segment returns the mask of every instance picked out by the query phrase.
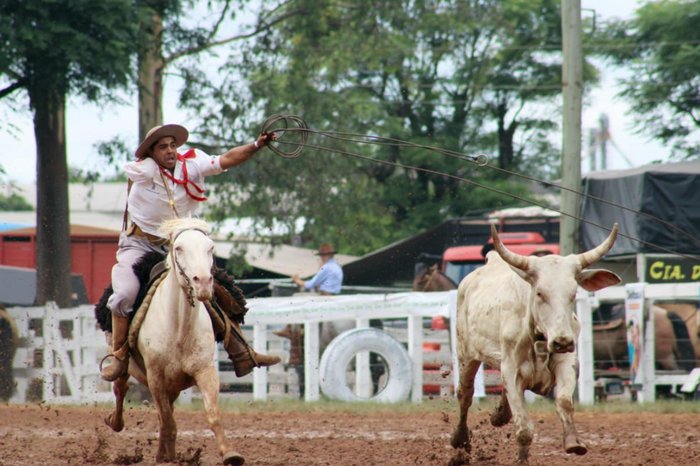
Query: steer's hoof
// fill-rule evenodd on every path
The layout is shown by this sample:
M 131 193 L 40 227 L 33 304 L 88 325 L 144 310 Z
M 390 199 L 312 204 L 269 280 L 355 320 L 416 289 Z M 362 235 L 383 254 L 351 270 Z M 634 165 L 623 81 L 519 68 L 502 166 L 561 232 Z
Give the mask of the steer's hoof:
M 240 466 L 245 463 L 245 458 L 240 454 L 234 451 L 230 451 L 225 453 L 223 457 L 223 462 L 225 465 Z
M 116 417 L 114 413 L 110 413 L 105 419 L 105 422 L 113 431 L 118 432 L 122 431 L 124 427 L 123 417 L 115 418 Z

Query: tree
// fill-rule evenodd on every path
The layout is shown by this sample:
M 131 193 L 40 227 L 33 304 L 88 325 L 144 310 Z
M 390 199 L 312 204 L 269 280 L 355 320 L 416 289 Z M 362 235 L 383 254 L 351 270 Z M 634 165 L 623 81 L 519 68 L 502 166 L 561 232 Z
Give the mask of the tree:
M 700 20 L 700 1 L 666 0 L 646 3 L 635 12 L 635 16 L 630 20 L 610 23 L 605 31 L 604 39 L 595 50 L 619 65 L 628 67 L 630 72 L 620 81 L 624 88 L 620 95 L 630 103 L 638 132 L 646 134 L 671 146 L 673 156 L 683 158 L 697 158 L 700 153 L 698 138 L 700 122 L 700 30 L 697 25 Z
M 8 195 L 0 194 L 0 211 L 32 211 L 33 207 L 25 198 L 20 195 L 16 193 L 12 193 Z
M 66 0 L 62 1 L 28 0 L 24 1 L 0 0 L 0 82 L 4 86 L 0 91 L 0 99 L 24 91 L 34 116 L 34 125 L 37 150 L 37 303 L 53 300 L 63 307 L 70 305 L 71 288 L 70 277 L 71 270 L 68 193 L 68 171 L 66 159 L 65 128 L 65 108 L 67 95 L 80 95 L 88 100 L 109 99 L 110 89 L 128 84 L 131 71 L 130 59 L 133 54 L 133 44 L 136 36 L 133 26 L 137 21 L 129 0 L 106 0 L 99 2 L 84 0 Z
M 314 15 L 294 17 L 262 35 L 230 61 L 221 80 L 215 81 L 195 71 L 188 74 L 189 89 L 182 101 L 202 117 L 202 139 L 215 149 L 238 135 L 250 133 L 263 115 L 277 113 L 301 114 L 315 130 L 339 130 L 361 135 L 379 135 L 468 154 L 491 153 L 491 165 L 509 171 L 524 171 L 537 178 L 557 175 L 558 150 L 550 143 L 560 86 L 560 26 L 558 2 L 553 0 L 463 1 L 331 1 L 293 0 L 285 6 L 302 10 L 313 9 Z M 217 188 L 233 202 L 217 205 L 220 216 L 233 212 L 263 217 L 263 227 L 275 219 L 307 219 L 301 239 L 314 245 L 331 238 L 343 250 L 361 254 L 470 211 L 512 205 L 515 201 L 454 178 L 464 178 L 523 196 L 527 187 L 516 179 L 467 161 L 416 147 L 358 144 L 350 140 L 315 135 L 300 159 L 290 160 L 264 156 L 229 175 Z M 358 154 L 378 163 L 332 152 L 328 149 Z M 242 82 L 250 84 L 243 93 Z M 448 178 L 431 172 L 448 173 Z
M 278 12 L 285 3 L 268 5 L 269 11 L 259 19 L 251 31 L 239 34 L 229 33 L 225 27 L 235 21 L 248 0 L 234 2 L 230 0 L 222 0 L 206 3 L 207 10 L 213 14 L 213 20 L 196 21 L 194 25 L 187 24 L 188 17 L 182 11 L 190 12 L 198 6 L 204 6 L 203 2 L 176 0 L 137 0 L 136 4 L 141 11 L 139 29 L 138 69 L 137 76 L 139 111 L 139 136 L 141 140 L 153 126 L 163 124 L 162 98 L 166 68 L 185 58 L 190 58 L 196 68 L 199 64 L 199 59 L 203 53 L 239 41 L 253 37 L 302 12 L 292 8 L 286 8 Z M 232 8 L 235 3 L 238 8 Z

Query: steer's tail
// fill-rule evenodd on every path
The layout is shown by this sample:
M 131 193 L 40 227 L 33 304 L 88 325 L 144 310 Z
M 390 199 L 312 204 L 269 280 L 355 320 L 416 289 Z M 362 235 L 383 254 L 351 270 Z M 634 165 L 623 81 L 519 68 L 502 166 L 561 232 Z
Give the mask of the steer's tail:
M 684 370 L 689 371 L 696 367 L 696 360 L 694 348 L 686 325 L 683 319 L 676 312 L 668 311 L 667 315 L 672 324 L 676 340 L 676 348 L 674 352 L 679 367 Z

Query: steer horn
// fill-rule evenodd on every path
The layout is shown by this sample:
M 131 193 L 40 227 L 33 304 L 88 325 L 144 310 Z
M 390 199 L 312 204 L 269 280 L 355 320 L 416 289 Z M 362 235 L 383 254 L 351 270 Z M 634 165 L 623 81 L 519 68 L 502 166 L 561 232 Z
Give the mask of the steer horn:
M 618 223 L 616 222 L 606 240 L 598 246 L 588 251 L 578 254 L 577 257 L 580 263 L 582 269 L 585 268 L 601 259 L 612 247 L 615 241 L 618 231 Z
M 500 240 L 495 225 L 491 224 L 491 235 L 493 239 L 493 243 L 496 250 L 503 259 L 505 261 L 512 266 L 517 268 L 525 272 L 527 272 L 529 268 L 529 262 L 527 257 L 515 253 L 507 249 Z

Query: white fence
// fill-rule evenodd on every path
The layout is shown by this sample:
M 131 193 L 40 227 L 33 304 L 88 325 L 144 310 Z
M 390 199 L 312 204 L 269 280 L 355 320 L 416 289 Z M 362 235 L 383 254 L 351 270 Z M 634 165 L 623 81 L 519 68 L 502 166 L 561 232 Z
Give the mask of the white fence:
M 250 312 L 246 315 L 246 326 L 252 326 L 253 347 L 259 352 L 282 352 L 282 341 L 277 337 L 271 337 L 271 330 L 289 323 L 304 324 L 305 372 L 305 400 L 319 400 L 319 322 L 352 318 L 360 328 L 368 326 L 370 319 L 406 319 L 406 344 L 412 363 L 411 400 L 417 402 L 423 398 L 424 373 L 423 369 L 425 332 L 422 319 L 439 314 L 453 317 L 456 305 L 456 292 L 366 294 L 356 295 L 266 298 L 248 300 Z M 78 403 L 110 401 L 112 397 L 110 386 L 99 378 L 98 363 L 108 348 L 103 333 L 97 328 L 92 305 L 64 310 L 51 304 L 38 308 L 10 308 L 10 312 L 17 321 L 21 342 L 14 360 L 14 372 L 18 388 L 10 402 L 19 403 L 40 399 L 50 403 Z M 587 405 L 594 402 L 594 389 L 591 308 L 597 301 L 625 301 L 625 287 L 610 287 L 592 296 L 582 291 L 577 297 L 577 310 L 582 327 L 579 349 L 580 370 L 579 385 L 579 400 Z M 222 386 L 225 382 L 252 383 L 254 399 L 267 399 L 274 384 L 286 384 L 291 375 L 278 365 L 269 370 L 264 368 L 254 370 L 252 377 L 237 379 L 230 373 L 221 373 Z M 653 401 L 656 386 L 660 384 L 683 384 L 686 376 L 658 376 L 654 370 L 653 319 L 647 322 L 644 355 L 645 375 L 642 400 Z M 647 285 L 646 299 L 698 299 L 699 284 L 695 283 L 667 285 Z M 453 379 L 442 383 L 449 387 L 452 382 L 456 387 L 458 374 L 455 347 L 455 319 L 451 317 L 451 358 Z M 483 379 L 477 382 L 477 395 L 484 394 Z M 358 378 L 358 384 L 367 383 L 365 378 Z
M 13 363 L 14 372 L 17 388 L 10 402 L 19 403 L 42 400 L 48 403 L 72 403 L 109 401 L 112 397 L 110 384 L 102 381 L 99 375 L 98 362 L 106 352 L 107 347 L 103 332 L 97 328 L 93 308 L 89 306 L 74 308 L 60 309 L 52 302 L 43 307 L 9 309 L 17 324 L 20 340 Z
M 412 381 L 411 400 L 418 402 L 422 399 L 423 376 L 423 318 L 440 314 L 446 316 L 450 316 L 450 307 L 454 308 L 456 291 L 446 292 L 418 293 L 420 292 L 329 296 L 266 298 L 253 299 L 248 302 L 250 311 L 246 316 L 246 324 L 253 325 L 254 331 L 254 349 L 259 352 L 264 351 L 267 346 L 267 326 L 291 323 L 304 325 L 305 374 L 306 380 L 305 400 L 309 401 L 318 400 L 320 396 L 319 383 L 319 322 L 331 320 L 355 320 L 358 327 L 368 327 L 370 319 L 407 318 L 407 349 L 412 362 Z M 254 375 L 254 398 L 259 399 L 267 399 L 267 370 L 256 369 Z M 365 376 L 360 384 L 368 383 Z M 364 387 L 360 386 L 357 390 L 364 391 Z
M 92 306 L 60 309 L 51 303 L 44 307 L 7 309 L 17 321 L 21 341 L 13 362 L 17 390 L 9 402 L 18 403 L 42 400 L 48 403 L 81 403 L 110 401 L 112 397 L 110 385 L 99 378 L 98 363 L 108 350 L 103 332 L 97 327 Z M 272 330 L 288 323 L 301 323 L 305 325 L 306 400 L 320 399 L 318 370 L 319 322 L 331 320 L 353 319 L 361 326 L 368 326 L 370 318 L 407 318 L 408 349 L 413 365 L 412 400 L 417 401 L 422 397 L 423 371 L 423 317 L 439 314 L 448 315 L 449 296 L 445 293 L 400 293 L 376 295 L 357 295 L 268 298 L 248 300 L 249 312 L 246 316 L 246 327 L 252 326 L 253 347 L 260 352 L 283 352 L 280 337 L 269 336 Z M 272 385 L 287 384 L 289 379 L 297 376 L 285 370 L 279 365 L 269 369 L 256 367 L 252 375 L 239 379 L 230 371 L 221 372 L 222 385 L 232 383 L 240 385 L 253 383 L 253 398 L 267 400 Z M 227 355 L 220 349 L 218 357 L 225 361 Z M 179 398 L 186 400 L 192 395 L 190 391 Z

